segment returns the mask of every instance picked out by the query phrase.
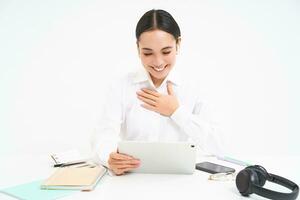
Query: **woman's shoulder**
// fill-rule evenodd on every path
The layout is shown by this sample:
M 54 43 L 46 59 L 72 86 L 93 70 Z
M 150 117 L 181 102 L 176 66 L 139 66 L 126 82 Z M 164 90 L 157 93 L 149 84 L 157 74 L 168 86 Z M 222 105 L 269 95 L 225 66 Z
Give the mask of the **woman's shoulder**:
M 119 87 L 123 86 L 121 87 L 128 85 L 130 83 L 134 76 L 134 72 L 127 72 L 129 73 L 119 75 L 112 78 L 109 84 L 112 87 Z
M 183 91 L 187 96 L 195 98 L 199 100 L 202 99 L 204 101 L 205 101 L 207 94 L 207 90 L 206 92 L 205 86 L 201 86 L 197 80 L 190 79 L 186 79 L 186 80 L 181 82 L 180 85 L 181 91 Z
M 119 76 L 118 80 L 117 81 L 122 84 L 129 84 L 133 82 L 137 79 L 143 75 L 141 75 L 142 71 L 143 70 L 136 69 L 131 71 L 130 71 Z
M 133 85 L 136 76 L 136 72 L 132 71 L 126 73 L 120 74 L 111 78 L 110 82 L 108 83 L 108 87 L 107 87 L 109 91 L 108 92 L 116 94 L 114 93 L 116 93 L 120 95 L 124 95 L 125 94 L 133 89 L 134 83 Z

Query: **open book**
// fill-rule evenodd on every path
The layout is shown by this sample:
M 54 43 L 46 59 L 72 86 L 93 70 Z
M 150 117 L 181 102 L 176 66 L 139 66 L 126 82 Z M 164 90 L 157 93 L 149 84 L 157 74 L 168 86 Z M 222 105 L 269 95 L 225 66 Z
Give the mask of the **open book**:
M 107 170 L 106 168 L 100 165 L 92 164 L 87 164 L 85 165 L 80 165 L 76 166 L 76 165 L 68 167 L 62 167 L 56 170 L 41 186 L 42 189 L 61 189 L 66 190 L 64 189 L 79 190 L 84 190 L 86 191 L 93 190 L 96 185 L 101 178 L 106 174 Z
M 55 163 L 54 167 L 56 167 L 70 164 L 83 163 L 88 161 L 88 159 L 84 157 L 80 154 L 78 150 L 74 149 L 69 150 L 64 152 L 55 153 L 50 155 L 52 159 L 53 159 Z

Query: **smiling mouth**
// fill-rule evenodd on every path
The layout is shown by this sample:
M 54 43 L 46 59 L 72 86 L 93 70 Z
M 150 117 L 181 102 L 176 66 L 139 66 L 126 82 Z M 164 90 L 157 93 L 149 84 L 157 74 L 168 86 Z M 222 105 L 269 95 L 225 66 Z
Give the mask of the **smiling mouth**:
M 156 67 L 152 67 L 155 71 L 159 72 L 163 71 L 166 67 L 168 65 L 163 66 L 165 67 L 158 67 L 160 68 Z

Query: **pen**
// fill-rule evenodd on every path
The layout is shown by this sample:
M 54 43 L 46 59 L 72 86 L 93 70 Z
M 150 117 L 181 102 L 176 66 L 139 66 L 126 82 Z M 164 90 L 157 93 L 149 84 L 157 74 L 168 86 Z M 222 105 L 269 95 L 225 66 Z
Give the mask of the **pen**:
M 239 165 L 244 166 L 248 166 L 252 165 L 252 164 L 239 160 L 226 156 L 221 157 L 217 156 L 218 159 L 221 160 L 233 163 Z
M 69 163 L 65 163 L 55 164 L 54 167 L 64 167 L 74 165 L 86 163 L 84 160 L 83 162 Z

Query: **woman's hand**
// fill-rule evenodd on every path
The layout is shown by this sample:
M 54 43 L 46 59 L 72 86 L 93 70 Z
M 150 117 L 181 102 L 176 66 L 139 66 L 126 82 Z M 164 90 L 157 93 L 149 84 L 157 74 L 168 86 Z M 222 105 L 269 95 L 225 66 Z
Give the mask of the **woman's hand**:
M 112 152 L 109 157 L 108 164 L 109 164 L 109 168 L 117 175 L 122 175 L 129 171 L 138 167 L 139 167 L 140 163 L 140 161 L 139 160 L 127 155 L 118 153 L 119 152 Z
M 143 107 L 149 110 L 154 111 L 166 116 L 171 116 L 176 110 L 179 106 L 179 103 L 175 94 L 173 90 L 172 84 L 169 82 L 167 82 L 167 87 L 168 95 L 164 95 L 152 90 L 146 89 L 141 89 L 141 91 L 138 91 L 137 94 L 138 99 L 139 99 L 145 103 L 145 104 L 140 105 Z

